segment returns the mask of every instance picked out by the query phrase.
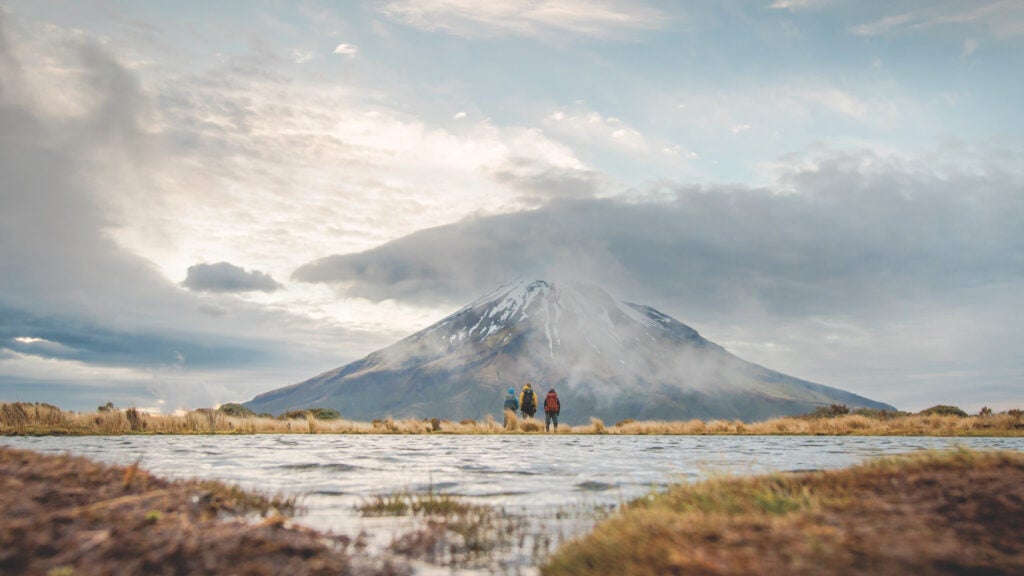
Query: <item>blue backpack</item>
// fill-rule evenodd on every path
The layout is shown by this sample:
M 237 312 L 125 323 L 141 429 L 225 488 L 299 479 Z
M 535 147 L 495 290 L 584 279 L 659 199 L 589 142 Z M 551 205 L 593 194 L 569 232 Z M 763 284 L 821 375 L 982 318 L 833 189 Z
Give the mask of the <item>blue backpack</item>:
M 514 394 L 507 394 L 504 403 L 504 409 L 514 411 L 518 410 L 518 400 Z

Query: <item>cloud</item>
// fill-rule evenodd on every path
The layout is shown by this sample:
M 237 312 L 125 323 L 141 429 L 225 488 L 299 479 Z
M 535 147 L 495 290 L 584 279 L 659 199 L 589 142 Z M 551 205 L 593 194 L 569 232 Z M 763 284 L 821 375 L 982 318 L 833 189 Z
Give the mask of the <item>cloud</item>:
M 533 210 L 477 218 L 417 232 L 370 250 L 313 260 L 292 274 L 297 281 L 332 284 L 344 296 L 455 308 L 514 278 L 581 279 L 600 285 L 619 297 L 657 306 L 751 361 L 917 410 L 942 401 L 972 405 L 1008 397 L 989 390 L 984 400 L 963 386 L 964 382 L 1006 382 L 1024 373 L 1015 342 L 1024 340 L 1024 328 L 1000 316 L 1024 306 L 1024 237 L 1019 233 L 1024 207 L 1019 191 L 1024 183 L 1024 153 L 991 151 L 968 159 L 942 156 L 912 160 L 868 151 L 827 153 L 811 158 L 791 158 L 771 187 L 661 185 L 658 189 L 625 198 L 583 198 L 551 201 Z
M 683 149 L 695 152 L 702 159 L 698 168 L 704 173 L 713 172 L 719 180 L 765 182 L 765 175 L 743 158 L 771 158 L 786 148 L 814 146 L 826 141 L 842 147 L 884 142 L 892 148 L 917 147 L 920 135 L 940 130 L 948 118 L 935 102 L 924 102 L 913 97 L 897 84 L 876 79 L 853 81 L 849 78 L 830 78 L 826 76 L 781 77 L 768 83 L 756 80 L 732 89 L 688 90 L 674 94 L 665 100 L 665 106 L 670 109 L 663 122 L 679 135 L 677 142 L 667 142 L 657 147 L 659 151 L 677 144 Z M 685 101 L 685 108 L 678 108 L 679 101 Z
M 304 64 L 309 62 L 317 56 L 314 52 L 306 50 L 302 50 L 297 48 L 292 50 L 292 57 L 293 61 L 297 64 Z
M 595 111 L 587 109 L 581 102 L 568 109 L 557 110 L 544 118 L 543 125 L 549 131 L 575 143 L 585 142 L 598 147 L 604 147 L 622 152 L 637 154 L 651 154 L 655 149 L 644 135 L 617 117 L 607 117 Z
M 182 286 L 194 291 L 239 293 L 253 291 L 272 292 L 284 287 L 267 274 L 257 270 L 247 271 L 243 268 L 231 264 L 226 261 L 213 264 L 200 263 L 189 267 L 186 279 L 182 282 Z
M 486 119 L 434 124 L 406 111 L 381 104 L 347 88 L 326 87 L 299 79 L 238 79 L 231 75 L 215 80 L 205 76 L 174 77 L 160 87 L 162 140 L 170 152 L 150 177 L 156 189 L 147 196 L 124 194 L 115 199 L 124 212 L 126 225 L 110 233 L 121 243 L 159 264 L 165 277 L 182 279 L 187 268 L 210 253 L 230 262 L 249 262 L 275 278 L 283 278 L 299 262 L 336 251 L 362 250 L 423 228 L 461 219 L 478 212 L 493 213 L 520 209 L 532 203 L 533 194 L 494 178 L 512 162 L 526 161 L 549 170 L 582 171 L 589 169 L 570 147 L 537 129 L 496 126 Z
M 977 40 L 972 38 L 968 38 L 964 40 L 962 53 L 960 54 L 964 57 L 968 57 L 974 54 L 978 48 L 979 44 Z
M 333 52 L 335 54 L 341 55 L 351 59 L 357 56 L 359 52 L 358 47 L 352 44 L 344 43 L 339 43 L 335 48 Z
M 569 34 L 582 37 L 601 38 L 614 38 L 637 31 L 660 29 L 669 19 L 664 13 L 638 1 L 629 2 L 620 0 L 545 0 L 527 3 L 510 0 L 499 0 L 484 3 L 468 0 L 392 0 L 383 5 L 382 12 L 392 18 L 412 27 L 470 37 L 501 35 L 540 37 Z
M 1015 230 L 1024 213 L 1018 192 L 1022 174 L 998 170 L 981 175 L 960 172 L 940 173 L 926 165 L 865 152 L 836 153 L 784 170 L 773 188 L 673 186 L 668 202 L 664 190 L 650 200 L 585 199 L 553 201 L 536 210 L 481 218 L 422 231 L 368 251 L 319 259 L 297 269 L 293 276 L 300 281 L 338 283 L 347 294 L 376 299 L 465 299 L 513 276 L 576 274 L 616 286 L 622 278 L 635 278 L 656 296 L 724 310 L 740 299 L 784 316 L 885 308 L 885 304 L 919 296 L 937 297 L 982 284 L 1024 281 L 1020 259 L 1024 241 Z
M 0 387 L 21 397 L 54 402 L 75 410 L 102 403 L 94 396 L 114 388 L 139 391 L 152 402 L 158 392 L 193 407 L 211 391 L 237 399 L 303 377 L 311 364 L 326 369 L 337 361 L 339 342 L 357 346 L 378 336 L 356 329 L 344 329 L 332 322 L 316 322 L 216 293 L 199 295 L 184 291 L 159 273 L 153 263 L 129 251 L 114 238 L 127 221 L 126 203 L 148 205 L 153 219 L 168 217 L 159 186 L 164 147 L 154 142 L 153 110 L 134 73 L 124 67 L 100 44 L 80 34 L 47 28 L 57 38 L 43 39 L 15 28 L 0 10 L 0 207 L 0 349 Z M 226 370 L 248 373 L 248 377 L 232 376 L 233 389 L 222 390 L 212 382 L 224 381 Z M 40 61 L 43 47 L 52 67 L 28 67 L 23 63 Z M 76 383 L 84 389 L 101 383 L 102 392 L 68 392 Z M 307 368 L 283 377 L 282 366 L 293 366 L 307 362 Z M 127 370 L 129 382 L 107 380 L 119 370 Z M 177 366 L 173 380 L 167 374 L 167 366 Z M 69 403 L 49 395 L 65 393 Z M 247 281 L 260 281 L 260 275 L 248 274 Z
M 492 168 L 491 174 L 496 181 L 504 185 L 520 191 L 530 204 L 554 198 L 589 198 L 597 196 L 613 186 L 608 179 L 599 173 L 587 169 L 574 167 L 555 167 L 534 159 L 514 157 Z
M 947 26 L 964 27 L 975 27 L 989 31 L 994 38 L 1001 39 L 1024 35 L 1024 4 L 1011 0 L 991 0 L 984 2 L 945 3 L 914 11 L 884 17 L 872 22 L 851 27 L 849 32 L 858 36 L 873 36 L 918 31 Z
M 768 7 L 774 9 L 794 11 L 812 9 L 817 9 L 834 3 L 836 0 L 774 0 Z

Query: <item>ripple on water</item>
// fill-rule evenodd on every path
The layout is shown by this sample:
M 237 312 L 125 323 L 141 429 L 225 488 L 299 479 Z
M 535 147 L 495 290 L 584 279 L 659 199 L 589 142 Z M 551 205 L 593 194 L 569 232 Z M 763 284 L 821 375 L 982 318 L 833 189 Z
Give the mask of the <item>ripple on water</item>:
M 427 493 L 449 491 L 460 485 L 458 482 L 436 482 L 438 483 L 417 484 L 412 487 L 412 491 L 416 493 Z
M 324 490 L 315 490 L 308 493 L 312 495 L 325 496 L 330 496 L 334 497 L 339 496 L 346 496 L 350 494 L 344 491 L 334 490 Z
M 345 463 L 295 463 L 293 464 L 283 464 L 276 467 L 280 469 L 298 471 L 347 472 L 358 470 L 362 467 Z
M 475 465 L 468 465 L 464 466 L 460 466 L 459 469 L 470 473 L 488 475 L 511 476 L 539 476 L 543 473 L 539 471 L 520 469 L 506 469 Z
M 600 492 L 617 488 L 618 484 L 613 484 L 596 481 L 585 481 L 580 483 L 575 484 L 574 487 L 577 491 Z

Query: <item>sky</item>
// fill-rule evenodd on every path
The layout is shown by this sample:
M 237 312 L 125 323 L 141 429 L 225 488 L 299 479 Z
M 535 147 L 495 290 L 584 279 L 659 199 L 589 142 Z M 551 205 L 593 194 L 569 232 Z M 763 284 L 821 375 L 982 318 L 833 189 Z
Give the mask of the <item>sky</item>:
M 1024 79 L 1024 4 L 1019 0 L 756 0 L 731 2 L 628 0 L 430 0 L 202 2 L 0 0 L 0 400 L 38 401 L 83 411 L 109 402 L 167 412 L 245 400 L 353 361 L 437 321 L 504 282 L 522 278 L 592 282 L 623 300 L 655 306 L 748 361 L 914 411 L 938 404 L 1001 410 L 1024 407 Z

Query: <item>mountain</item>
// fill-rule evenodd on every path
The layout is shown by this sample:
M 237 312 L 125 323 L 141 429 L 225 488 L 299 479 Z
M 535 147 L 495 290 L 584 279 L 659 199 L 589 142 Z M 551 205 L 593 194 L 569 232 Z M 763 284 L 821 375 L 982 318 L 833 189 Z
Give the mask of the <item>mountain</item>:
M 706 419 L 736 419 L 752 421 L 803 413 L 834 403 L 851 407 L 894 408 L 851 393 L 788 376 L 740 359 L 678 321 L 648 306 L 617 301 L 597 287 L 574 283 L 556 284 L 541 281 L 519 281 L 504 285 L 435 324 L 362 359 L 294 385 L 261 394 L 245 405 L 258 412 L 276 412 L 312 406 L 335 408 L 348 418 L 363 420 L 386 417 L 405 418 L 480 419 L 489 414 L 499 417 L 505 390 L 531 382 L 541 398 L 553 386 L 562 398 L 562 421 L 581 424 L 594 415 L 610 423 L 627 418 L 671 420 Z

